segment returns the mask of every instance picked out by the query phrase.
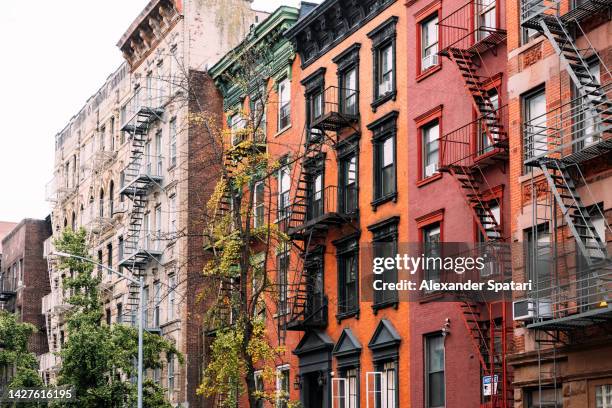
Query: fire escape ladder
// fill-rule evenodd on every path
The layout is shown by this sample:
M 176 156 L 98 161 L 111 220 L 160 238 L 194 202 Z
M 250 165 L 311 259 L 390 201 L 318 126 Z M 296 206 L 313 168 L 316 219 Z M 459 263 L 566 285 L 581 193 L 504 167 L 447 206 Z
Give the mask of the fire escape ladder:
M 451 47 L 448 51 L 448 56 L 457 66 L 463 78 L 466 89 L 470 95 L 474 107 L 481 117 L 487 119 L 482 121 L 483 127 L 489 141 L 492 146 L 497 146 L 506 141 L 503 125 L 498 117 L 497 110 L 483 84 L 488 78 L 477 75 L 474 61 L 475 55 L 472 51 Z
M 581 253 L 589 266 L 601 263 L 607 259 L 606 245 L 602 241 L 597 233 L 596 229 L 592 223 L 591 218 L 586 207 L 583 203 L 569 171 L 569 167 L 557 160 L 552 159 L 547 161 L 541 160 L 539 162 L 540 166 L 570 231 L 574 237 L 577 245 Z
M 482 192 L 480 191 L 479 184 L 475 170 L 466 166 L 450 166 L 449 171 L 460 186 L 461 190 L 464 194 L 467 203 L 482 235 L 488 241 L 495 241 L 503 239 L 502 229 L 491 210 L 491 207 L 488 201 L 484 199 Z
M 601 85 L 598 79 L 592 73 L 587 62 L 586 58 L 596 57 L 598 61 L 602 61 L 597 52 L 592 46 L 589 40 L 588 45 L 585 49 L 578 49 L 567 25 L 558 15 L 554 15 L 554 19 L 541 19 L 540 22 L 543 32 L 550 42 L 552 46 L 564 65 L 577 90 L 584 100 L 592 108 L 588 110 L 593 118 L 602 115 L 609 115 L 611 105 L 605 92 L 601 89 Z M 579 23 L 575 22 L 576 26 L 581 29 Z M 608 71 L 604 64 L 605 71 Z

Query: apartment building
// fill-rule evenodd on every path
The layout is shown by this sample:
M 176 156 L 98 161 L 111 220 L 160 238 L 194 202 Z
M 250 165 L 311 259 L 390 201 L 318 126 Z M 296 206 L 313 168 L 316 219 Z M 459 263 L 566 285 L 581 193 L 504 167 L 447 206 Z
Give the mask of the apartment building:
M 46 260 L 44 256 L 44 243 L 51 234 L 50 218 L 44 220 L 26 219 L 17 224 L 4 223 L 3 227 L 14 226 L 1 240 L 2 256 L 0 275 L 0 309 L 16 314 L 18 321 L 32 324 L 38 330 L 29 338 L 28 349 L 37 356 L 42 357 L 48 350 L 44 316 L 41 309 L 40 299 L 50 292 Z M 0 365 L 0 389 L 10 381 L 12 373 L 10 367 Z
M 609 1 L 524 1 L 508 3 L 508 99 L 510 118 L 510 160 L 512 240 L 515 244 L 514 270 L 515 280 L 533 281 L 533 291 L 514 294 L 514 354 L 511 362 L 514 367 L 515 407 L 607 407 L 612 402 L 612 366 L 610 343 L 612 309 L 609 302 L 612 291 L 610 249 L 612 210 L 610 191 L 611 135 L 610 68 L 612 51 Z
M 496 273 L 511 275 L 509 236 L 510 199 L 507 91 L 507 2 L 494 0 L 407 1 L 408 51 L 403 58 L 408 60 L 407 81 L 408 102 L 403 108 L 409 140 L 400 162 L 407 162 L 405 186 L 408 203 L 406 226 L 408 242 L 420 243 L 426 254 L 451 250 L 452 243 L 460 243 L 475 256 L 490 255 L 499 268 L 486 268 L 476 279 L 488 280 Z M 479 292 L 466 293 L 460 302 L 446 302 L 442 294 L 433 292 L 410 304 L 411 406 L 438 407 L 508 407 L 512 405 L 512 375 L 506 360 L 511 343 L 512 323 L 509 299 L 502 297 L 485 301 Z M 424 278 L 445 279 L 436 269 L 424 272 Z
M 100 264 L 145 280 L 145 325 L 147 330 L 170 339 L 185 356 L 185 364 L 180 365 L 176 356 L 166 356 L 163 368 L 147 374 L 167 390 L 169 400 L 174 404 L 197 406 L 202 403 L 195 392 L 201 378 L 203 351 L 203 341 L 200 317 L 204 304 L 198 302 L 204 259 L 202 236 L 202 211 L 210 194 L 209 181 L 216 175 L 206 169 L 206 147 L 204 139 L 192 122 L 194 116 L 214 116 L 221 113 L 221 100 L 206 73 L 207 67 L 240 41 L 266 14 L 252 10 L 248 1 L 238 0 L 219 2 L 151 0 L 116 44 L 126 60 L 56 137 L 55 179 L 49 185 L 49 198 L 53 203 L 53 228 L 55 237 L 65 228 L 86 228 L 92 257 Z M 100 266 L 106 324 L 136 324 L 138 289 Z M 51 322 L 49 328 L 53 352 L 59 351 L 65 338 L 64 321 L 67 306 L 61 282 L 67 272 L 54 267 L 50 272 L 53 292 L 44 300 L 45 310 Z M 52 379 L 61 362 L 54 356 L 41 367 Z

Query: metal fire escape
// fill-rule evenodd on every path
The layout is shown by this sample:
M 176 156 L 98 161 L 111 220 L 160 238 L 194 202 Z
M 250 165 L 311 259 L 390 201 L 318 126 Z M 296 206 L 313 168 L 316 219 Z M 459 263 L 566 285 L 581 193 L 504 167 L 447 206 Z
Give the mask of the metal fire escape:
M 524 164 L 531 174 L 532 210 L 531 248 L 527 255 L 527 267 L 536 287 L 528 294 L 532 318 L 527 324 L 527 328 L 535 330 L 536 347 L 539 367 L 538 385 L 541 395 L 543 389 L 551 390 L 555 397 L 547 403 L 559 404 L 556 347 L 590 333 L 599 325 L 612 323 L 612 261 L 608 253 L 604 236 L 612 231 L 582 172 L 598 161 L 610 164 L 612 147 L 612 103 L 608 96 L 612 89 L 612 83 L 604 83 L 604 78 L 611 79 L 610 71 L 584 32 L 581 23 L 599 16 L 609 18 L 612 5 L 609 0 L 583 0 L 566 10 L 560 0 L 523 0 L 521 4 L 521 23 L 524 28 L 536 31 L 547 38 L 571 80 L 573 95 L 571 100 L 535 117 L 529 117 L 523 125 Z M 549 363 L 545 362 L 542 352 L 543 344 L 552 354 Z M 574 256 L 575 262 L 567 261 L 570 256 Z M 586 202 L 595 203 L 587 207 Z M 567 232 L 573 239 L 567 238 Z
M 505 165 L 508 159 L 508 112 L 506 106 L 499 106 L 498 102 L 503 93 L 494 86 L 494 78 L 487 71 L 485 56 L 492 58 L 496 55 L 498 46 L 506 41 L 507 33 L 498 17 L 500 4 L 494 0 L 471 0 L 439 21 L 439 55 L 447 57 L 457 66 L 478 119 L 440 137 L 440 171 L 449 173 L 456 182 L 476 223 L 488 254 L 493 256 L 497 264 L 501 266 L 502 276 L 507 276 L 511 269 L 509 249 L 503 244 L 504 238 L 503 231 L 493 210 L 495 206 L 501 207 L 496 198 L 489 199 L 486 192 L 491 190 L 484 170 L 500 163 Z M 463 320 L 479 359 L 483 376 L 489 377 L 494 386 L 490 395 L 481 396 L 481 407 L 511 407 L 513 403 L 512 374 L 506 362 L 507 345 L 511 339 L 511 321 L 508 317 L 508 302 L 488 303 L 485 300 L 468 296 L 464 301 L 458 304 Z
M 303 331 L 327 327 L 328 301 L 322 285 L 324 241 L 330 228 L 340 228 L 345 225 L 356 228 L 353 224 L 357 216 L 357 202 L 347 205 L 340 197 L 353 197 L 352 200 L 357 201 L 357 192 L 340 191 L 336 186 L 323 186 L 323 177 L 316 178 L 324 172 L 325 153 L 322 146 L 327 145 L 335 149 L 343 134 L 359 133 L 358 95 L 356 91 L 332 86 L 322 91 L 319 109 L 311 107 L 308 122 L 304 132 L 304 152 L 300 158 L 301 163 L 296 167 L 298 174 L 291 179 L 297 181 L 285 223 L 285 229 L 298 252 L 297 269 L 293 282 L 288 285 L 287 313 L 279 313 L 279 341 L 283 342 L 287 330 Z M 345 95 L 353 95 L 355 105 L 347 106 Z
M 123 125 L 121 130 L 129 134 L 130 146 L 130 160 L 124 169 L 125 183 L 120 189 L 119 194 L 129 199 L 132 204 L 129 214 L 129 222 L 127 235 L 124 240 L 123 258 L 119 260 L 119 265 L 131 271 L 132 275 L 137 278 L 144 275 L 148 263 L 152 260 L 159 262 L 162 252 L 159 245 L 159 237 L 152 236 L 149 230 L 142 230 L 151 226 L 143 225 L 149 196 L 156 187 L 162 190 L 162 172 L 160 167 L 152 158 L 148 149 L 148 135 L 151 125 L 157 121 L 161 121 L 164 110 L 162 106 L 152 106 L 157 105 L 152 98 L 143 98 L 143 88 L 138 88 L 128 106 L 132 107 L 132 112 Z M 133 319 L 137 314 L 139 298 L 139 289 L 136 285 L 128 284 L 128 297 L 125 307 L 125 313 Z

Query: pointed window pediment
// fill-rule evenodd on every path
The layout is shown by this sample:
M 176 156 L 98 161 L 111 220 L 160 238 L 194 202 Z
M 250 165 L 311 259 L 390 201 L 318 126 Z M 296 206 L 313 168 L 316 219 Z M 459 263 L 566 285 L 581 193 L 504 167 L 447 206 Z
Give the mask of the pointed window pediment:
M 378 325 L 368 345 L 373 354 L 373 360 L 375 361 L 397 359 L 399 345 L 401 341 L 401 337 L 391 322 L 383 318 Z

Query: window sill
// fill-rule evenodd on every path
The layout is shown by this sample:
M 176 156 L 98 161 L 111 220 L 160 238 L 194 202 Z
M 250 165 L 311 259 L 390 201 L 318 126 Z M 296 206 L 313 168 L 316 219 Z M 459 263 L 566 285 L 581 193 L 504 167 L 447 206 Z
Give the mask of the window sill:
M 286 132 L 293 127 L 292 126 L 290 123 L 289 125 L 277 131 L 274 136 L 275 138 L 280 136 Z
M 416 78 L 416 82 L 419 82 L 439 71 L 440 71 L 442 67 L 441 63 L 438 64 L 430 67 L 423 71 L 418 74 Z
M 372 201 L 371 204 L 373 211 L 376 211 L 377 207 L 385 203 L 390 201 L 397 202 L 397 192 L 393 193 L 383 197 L 378 198 Z
M 397 95 L 397 91 L 395 90 L 391 92 L 389 92 L 377 98 L 371 103 L 371 107 L 373 112 L 376 112 L 377 108 L 386 102 L 390 100 L 395 100 Z
M 442 178 L 442 173 L 438 172 L 428 177 L 417 181 L 416 185 L 418 186 L 416 187 L 422 187 L 433 182 Z
M 387 308 L 392 307 L 396 309 L 398 308 L 399 302 L 396 298 L 395 300 L 391 300 L 379 303 L 376 303 L 371 306 L 374 313 L 375 314 L 380 310 Z
M 357 319 L 359 319 L 359 315 L 360 311 L 359 308 L 355 309 L 355 310 L 347 312 L 339 313 L 336 314 L 336 319 L 339 324 L 342 320 L 343 320 L 355 317 Z

